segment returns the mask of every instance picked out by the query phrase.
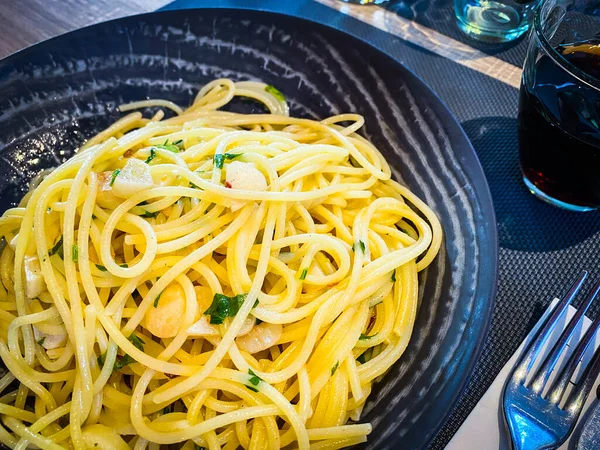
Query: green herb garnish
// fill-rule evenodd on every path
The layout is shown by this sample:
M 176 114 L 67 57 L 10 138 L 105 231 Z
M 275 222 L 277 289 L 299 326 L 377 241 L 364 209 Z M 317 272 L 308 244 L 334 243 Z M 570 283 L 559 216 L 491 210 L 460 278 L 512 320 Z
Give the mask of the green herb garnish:
M 148 164 L 156 157 L 156 152 L 154 148 L 151 148 L 150 150 L 150 154 L 149 156 L 144 162 Z
M 367 253 L 366 252 L 366 246 L 365 244 L 361 239 L 354 244 L 352 248 L 355 253 L 359 247 L 363 254 Z
M 123 264 L 119 264 L 119 267 L 123 268 L 127 268 L 129 267 L 127 263 L 121 263 Z
M 111 180 L 109 184 L 109 186 L 113 186 L 114 183 L 117 176 L 120 174 L 121 170 L 122 169 L 117 169 L 112 173 L 111 178 Z
M 140 215 L 140 217 L 147 218 L 155 218 L 159 215 L 160 211 L 153 212 L 145 211 L 144 213 Z
M 118 356 L 113 366 L 113 371 L 119 370 L 126 366 L 135 362 L 133 358 L 127 354 L 122 356 Z M 106 359 L 106 351 L 97 357 L 98 364 L 102 367 L 104 366 Z
M 222 169 L 225 160 L 231 160 L 241 155 L 241 153 L 225 153 L 221 154 L 215 154 L 213 160 L 214 166 L 219 169 Z
M 156 307 L 157 309 L 158 304 L 162 294 L 162 291 L 156 298 L 153 305 L 155 309 Z
M 253 372 L 252 369 L 249 369 L 248 372 L 251 376 L 249 380 L 250 383 L 254 386 L 258 386 L 262 379 Z
M 142 346 L 146 343 L 143 340 L 136 335 L 132 333 L 128 338 L 128 340 L 132 342 L 133 345 L 141 351 L 144 351 L 144 347 Z
M 135 362 L 135 361 L 130 355 L 126 354 L 121 357 L 122 358 L 117 358 L 117 359 L 113 368 L 113 371 L 122 369 L 124 367 Z
M 104 272 L 108 271 L 107 270 L 105 266 L 99 264 L 95 264 L 96 268 L 101 271 Z
M 233 317 L 236 315 L 246 298 L 247 294 L 239 294 L 233 297 L 229 297 L 223 294 L 215 293 L 213 299 L 211 306 L 203 313 L 206 315 L 210 315 L 210 324 L 222 324 L 227 317 Z
M 58 253 L 61 258 L 63 257 L 62 249 L 63 243 L 63 237 L 61 236 L 59 240 L 57 242 L 49 251 L 49 256 L 51 256 Z
M 391 280 L 392 282 L 396 282 L 396 273 L 395 269 L 392 273 Z
M 265 90 L 266 92 L 271 94 L 275 97 L 281 102 L 285 102 L 285 97 L 278 89 L 271 85 L 266 85 Z
M 78 247 L 75 243 L 72 247 L 72 261 L 75 263 L 79 262 L 78 261 Z
M 307 268 L 304 268 L 302 271 L 299 279 L 301 280 L 305 280 L 307 275 Z
M 361 333 L 359 339 L 360 340 L 367 340 L 375 336 L 376 336 L 376 334 L 371 336 L 367 335 Z
M 333 367 L 331 369 L 331 375 L 333 376 L 337 369 L 338 369 L 339 365 L 339 361 L 337 361 Z
M 170 151 L 174 153 L 178 153 L 180 150 L 180 148 L 178 146 L 174 144 L 170 144 L 168 139 L 162 144 L 154 146 L 157 148 L 164 149 Z
M 245 385 L 246 388 L 254 392 L 258 393 L 258 389 L 255 388 L 251 386 Z

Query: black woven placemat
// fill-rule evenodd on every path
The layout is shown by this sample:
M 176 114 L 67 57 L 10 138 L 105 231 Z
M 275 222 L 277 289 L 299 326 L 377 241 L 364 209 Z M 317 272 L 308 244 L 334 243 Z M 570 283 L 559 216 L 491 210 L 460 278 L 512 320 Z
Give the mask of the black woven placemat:
M 491 329 L 479 361 L 464 393 L 447 422 L 430 446 L 432 450 L 443 449 L 490 385 L 500 370 L 517 348 L 553 297 L 561 294 L 566 286 L 584 269 L 590 271 L 593 280 L 600 277 L 600 212 L 574 213 L 556 209 L 534 198 L 523 185 L 518 165 L 516 122 L 518 95 L 517 89 L 437 55 L 311 0 L 282 1 L 277 0 L 177 0 L 164 9 L 200 7 L 243 7 L 285 13 L 318 21 L 354 35 L 372 44 L 400 61 L 425 81 L 449 107 L 456 116 L 471 140 L 481 161 L 491 189 L 498 221 L 500 273 L 497 297 Z M 510 45 L 489 45 L 477 43 L 463 36 L 455 25 L 451 0 L 409 0 L 400 2 L 391 2 L 385 6 L 389 10 L 411 19 L 514 65 L 522 65 L 525 51 L 525 39 Z M 589 315 L 595 317 L 600 308 L 597 303 Z

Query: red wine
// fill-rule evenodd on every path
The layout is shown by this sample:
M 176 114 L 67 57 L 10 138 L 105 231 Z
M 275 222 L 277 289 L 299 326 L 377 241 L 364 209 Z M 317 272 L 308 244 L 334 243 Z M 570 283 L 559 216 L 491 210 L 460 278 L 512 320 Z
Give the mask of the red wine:
M 521 169 L 525 177 L 546 195 L 566 203 L 582 207 L 600 207 L 600 89 L 577 78 L 563 68 L 547 55 L 543 55 L 537 62 L 531 74 L 532 80 L 521 85 L 519 113 L 519 147 Z M 589 41 L 574 45 L 562 46 L 557 49 L 567 61 L 589 76 L 600 80 L 600 41 Z M 595 82 L 600 86 L 600 81 Z

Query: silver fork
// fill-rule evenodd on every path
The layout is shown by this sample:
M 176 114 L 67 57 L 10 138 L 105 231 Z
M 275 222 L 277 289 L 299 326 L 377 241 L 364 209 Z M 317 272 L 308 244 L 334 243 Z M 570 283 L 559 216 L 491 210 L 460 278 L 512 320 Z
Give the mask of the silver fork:
M 534 373 L 532 369 L 541 352 L 542 348 L 554 329 L 563 313 L 582 286 L 588 275 L 585 271 L 571 287 L 539 329 L 513 368 L 504 387 L 503 396 L 503 416 L 512 440 L 512 448 L 518 450 L 548 450 L 558 448 L 567 438 L 574 428 L 582 408 L 600 371 L 600 347 L 595 353 L 590 363 L 585 369 L 578 383 L 571 391 L 565 402 L 565 391 L 580 359 L 591 342 L 595 332 L 600 325 L 600 316 L 595 320 L 584 335 L 560 372 L 551 385 L 546 389 L 552 371 L 581 319 L 600 290 L 600 281 L 596 284 L 568 324 L 551 350 Z

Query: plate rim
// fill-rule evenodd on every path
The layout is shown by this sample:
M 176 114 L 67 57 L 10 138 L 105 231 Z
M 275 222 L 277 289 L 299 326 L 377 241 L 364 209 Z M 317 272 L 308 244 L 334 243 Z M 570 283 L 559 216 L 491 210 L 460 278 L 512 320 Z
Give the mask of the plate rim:
M 40 47 L 51 44 L 72 34 L 97 27 L 99 28 L 122 22 L 143 20 L 148 17 L 180 13 L 184 11 L 193 12 L 215 11 L 236 13 L 252 11 L 254 13 L 282 17 L 326 28 L 332 32 L 349 36 L 367 46 L 381 58 L 386 59 L 405 73 L 415 85 L 430 97 L 427 102 L 438 118 L 445 133 L 453 136 L 452 140 L 460 139 L 459 162 L 471 186 L 481 209 L 482 223 L 477 224 L 477 228 L 485 228 L 484 232 L 489 238 L 490 242 L 481 242 L 485 247 L 485 251 L 480 252 L 481 267 L 473 297 L 477 297 L 478 291 L 484 290 L 489 301 L 484 316 L 479 316 L 482 323 L 481 332 L 477 335 L 470 358 L 465 366 L 464 375 L 443 407 L 436 409 L 444 411 L 424 442 L 422 448 L 427 448 L 439 433 L 443 426 L 452 415 L 458 402 L 463 395 L 482 353 L 484 344 L 489 335 L 496 301 L 499 273 L 499 242 L 496 215 L 490 188 L 478 155 L 459 120 L 440 97 L 421 77 L 392 55 L 361 36 L 340 27 L 290 12 L 274 11 L 268 8 L 254 7 L 250 5 L 222 6 L 217 5 L 177 8 L 172 8 L 173 2 L 153 11 L 119 17 L 95 23 L 71 30 L 38 42 L 17 50 L 0 59 L 0 70 L 14 58 L 27 58 L 29 52 L 34 52 Z M 350 21 L 372 26 L 352 17 L 345 17 Z M 486 285 L 481 287 L 482 275 Z M 481 256 L 487 253 L 488 259 Z M 453 151 L 458 146 L 452 146 Z M 469 321 L 474 317 L 470 316 Z

